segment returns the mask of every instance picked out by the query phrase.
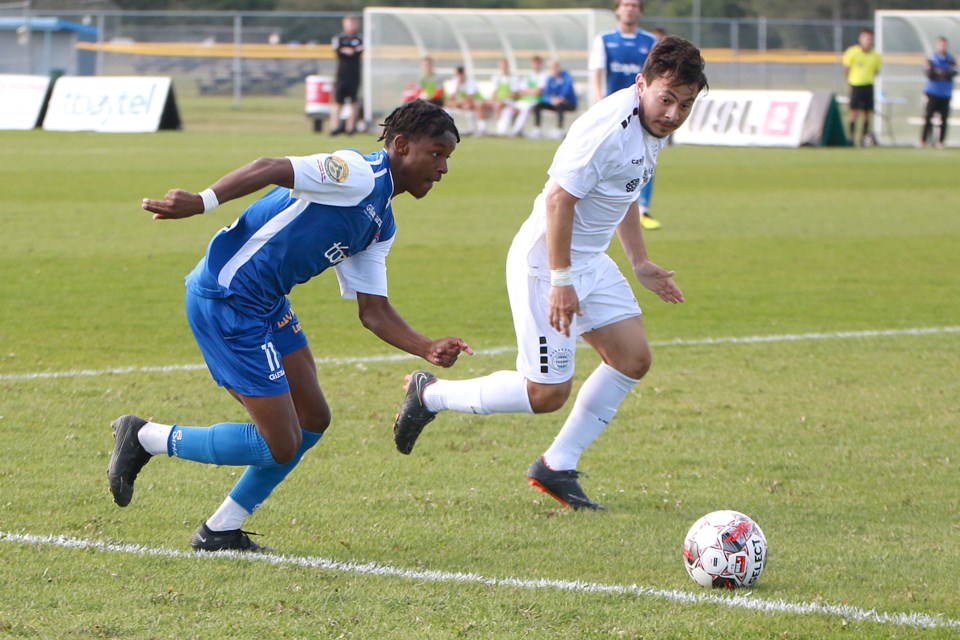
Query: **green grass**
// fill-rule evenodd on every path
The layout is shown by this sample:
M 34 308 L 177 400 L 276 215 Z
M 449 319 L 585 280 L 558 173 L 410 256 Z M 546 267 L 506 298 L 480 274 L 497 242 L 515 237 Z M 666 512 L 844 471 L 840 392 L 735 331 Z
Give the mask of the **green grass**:
M 405 374 L 417 361 L 335 362 L 329 359 L 394 354 L 358 324 L 354 303 L 339 300 L 332 274 L 298 288 L 291 297 L 319 358 L 321 382 L 334 411 L 333 429 L 247 525 L 284 555 L 377 564 L 407 572 L 400 576 L 224 558 L 153 555 L 0 539 L 0 637 L 25 638 L 460 638 L 578 637 L 595 638 L 875 638 L 956 637 L 960 616 L 955 569 L 960 564 L 957 451 L 960 333 L 946 332 L 739 343 L 709 339 L 960 326 L 960 219 L 955 210 L 957 153 L 885 148 L 774 150 L 673 147 L 664 152 L 654 202 L 665 229 L 646 235 L 651 255 L 675 271 L 689 302 L 670 307 L 639 291 L 654 354 L 654 368 L 582 461 L 587 492 L 609 506 L 606 514 L 565 513 L 526 486 L 522 472 L 555 435 L 563 416 L 440 416 L 409 458 L 395 453 L 389 431 Z M 243 411 L 200 370 L 106 374 L 107 369 L 201 363 L 184 319 L 182 282 L 215 231 L 242 211 L 242 202 L 188 221 L 156 222 L 138 208 L 139 200 L 179 186 L 196 190 L 257 156 L 310 153 L 331 148 L 291 104 L 181 100 L 186 131 L 143 136 L 0 131 L 0 531 L 187 552 L 189 535 L 227 493 L 239 471 L 160 458 L 145 468 L 132 506 L 115 508 L 104 483 L 112 419 L 125 411 L 192 425 L 243 418 Z M 431 335 L 461 335 L 481 352 L 447 373 L 460 379 L 512 367 L 514 354 L 488 352 L 514 343 L 503 273 L 506 248 L 544 181 L 554 146 L 550 141 L 466 140 L 453 155 L 450 174 L 422 202 L 403 196 L 395 202 L 400 233 L 390 259 L 391 300 L 415 327 Z M 694 586 L 683 570 L 679 549 L 687 528 L 701 515 L 723 507 L 751 513 L 768 535 L 771 563 L 750 597 L 763 602 L 844 606 L 890 614 L 937 616 L 954 626 L 931 629 L 810 612 L 761 611 L 645 595 L 418 579 L 413 572 L 433 570 L 502 579 L 579 581 L 729 598 Z M 579 351 L 578 384 L 598 362 L 592 351 Z M 37 379 L 29 374 L 83 370 L 95 375 Z M 365 152 L 378 146 L 372 135 L 348 140 Z

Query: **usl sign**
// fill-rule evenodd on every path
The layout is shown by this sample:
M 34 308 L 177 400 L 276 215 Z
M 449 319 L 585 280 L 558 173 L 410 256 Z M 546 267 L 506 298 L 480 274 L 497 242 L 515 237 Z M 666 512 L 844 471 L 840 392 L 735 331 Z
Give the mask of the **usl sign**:
M 0 129 L 17 130 L 29 130 L 38 126 L 51 81 L 49 76 L 0 74 Z
M 43 129 L 61 131 L 135 132 L 148 132 L 164 129 L 180 128 L 180 119 L 173 94 L 171 79 L 167 77 L 79 77 L 65 76 L 58 79 L 54 87 L 43 124 Z
M 697 99 L 692 112 L 683 126 L 672 135 L 675 143 L 735 146 L 758 146 L 797 147 L 804 143 L 804 124 L 809 113 L 813 94 L 807 91 L 735 91 L 718 90 L 709 92 Z

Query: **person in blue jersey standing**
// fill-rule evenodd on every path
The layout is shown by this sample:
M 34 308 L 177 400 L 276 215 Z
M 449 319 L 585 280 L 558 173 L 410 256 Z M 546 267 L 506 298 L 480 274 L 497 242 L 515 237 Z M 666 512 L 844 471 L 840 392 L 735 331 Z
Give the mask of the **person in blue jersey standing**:
M 579 458 L 614 419 L 621 404 L 650 369 L 652 358 L 640 307 L 629 281 L 606 251 L 617 236 L 636 282 L 667 303 L 683 303 L 684 295 L 673 278 L 674 274 L 653 262 L 647 254 L 638 208 L 639 190 L 652 175 L 667 137 L 688 119 L 699 93 L 707 87 L 704 61 L 698 48 L 680 37 L 666 36 L 656 44 L 635 84 L 603 98 L 573 122 L 553 158 L 547 180 L 510 247 L 506 263 L 507 288 L 517 339 L 516 368 L 466 380 L 440 379 L 426 370 L 408 374 L 404 398 L 394 426 L 394 440 L 399 453 L 410 454 L 423 429 L 443 410 L 479 415 L 507 413 L 541 414 L 560 410 L 572 394 L 579 339 L 590 345 L 603 360 L 579 388 L 572 408 L 552 443 L 527 469 L 527 482 L 572 509 L 603 510 L 603 505 L 587 496 L 579 483 Z
M 356 299 L 361 323 L 383 341 L 438 366 L 451 367 L 462 352 L 473 353 L 469 346 L 457 336 L 432 339 L 412 329 L 388 300 L 385 260 L 396 235 L 392 199 L 405 192 L 422 199 L 448 171 L 448 161 L 461 137 L 451 117 L 440 107 L 417 99 L 396 109 L 383 122 L 383 149 L 365 156 L 352 149 L 301 157 L 261 158 L 224 176 L 199 194 L 174 188 L 162 199 L 143 199 L 142 207 L 158 219 L 179 219 L 209 212 L 218 205 L 276 185 L 212 238 L 206 253 L 186 279 L 187 319 L 213 378 L 244 406 L 251 420 L 200 427 L 158 423 L 128 414 L 113 422 L 115 441 L 107 472 L 113 500 L 122 508 L 130 503 L 139 472 L 152 457 L 160 454 L 210 464 L 247 467 L 225 501 L 193 534 L 191 544 L 196 551 L 262 550 L 240 527 L 319 440 L 331 422 L 331 411 L 318 382 L 316 363 L 301 324 L 286 295 L 293 287 L 333 267 L 344 298 Z
M 925 67 L 927 81 L 924 87 L 924 95 L 926 99 L 925 117 L 921 135 L 920 145 L 924 146 L 929 143 L 936 147 L 941 148 L 945 145 L 951 101 L 953 93 L 953 82 L 958 70 L 956 60 L 948 50 L 948 42 L 945 37 L 941 36 L 936 39 L 935 50 L 926 62 Z M 938 141 L 933 141 L 933 117 L 936 113 L 940 115 L 940 131 Z
M 617 0 L 615 6 L 617 29 L 600 34 L 594 39 L 588 62 L 591 80 L 591 89 L 595 100 L 634 85 L 657 38 L 655 34 L 639 29 L 639 22 L 643 14 L 643 0 Z M 663 225 L 650 214 L 654 182 L 652 178 L 644 187 L 640 195 L 641 223 L 644 229 L 655 230 Z

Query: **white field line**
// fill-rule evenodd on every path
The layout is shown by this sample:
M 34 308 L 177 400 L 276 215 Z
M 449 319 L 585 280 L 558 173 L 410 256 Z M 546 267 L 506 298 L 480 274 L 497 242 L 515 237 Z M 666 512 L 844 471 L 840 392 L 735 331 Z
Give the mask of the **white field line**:
M 786 334 L 759 336 L 682 339 L 650 342 L 652 347 L 667 347 L 736 344 L 748 344 L 839 339 L 855 339 L 900 336 L 917 336 L 952 333 L 960 333 L 960 327 L 956 326 L 913 328 L 904 329 Z M 0 374 L 0 381 L 21 381 L 146 373 L 160 373 L 205 370 L 205 364 L 184 364 L 178 365 L 129 367 L 21 373 L 17 374 Z M 316 358 L 318 366 L 329 365 L 359 365 L 401 361 L 416 358 L 407 354 L 332 358 Z M 477 356 L 491 356 L 517 352 L 515 346 L 502 346 L 476 351 Z
M 574 580 L 498 578 L 469 573 L 400 568 L 374 563 L 346 562 L 313 557 L 222 552 L 206 554 L 128 544 L 121 544 L 59 536 L 44 536 L 0 532 L 0 542 L 16 543 L 74 549 L 91 549 L 107 553 L 117 553 L 198 561 L 212 561 L 231 560 L 293 566 L 361 575 L 370 575 L 428 582 L 472 584 L 530 590 L 549 589 L 582 593 L 620 595 L 659 599 L 682 604 L 708 604 L 755 611 L 804 615 L 819 615 L 912 628 L 944 628 L 960 631 L 960 620 L 945 618 L 941 614 L 905 613 L 888 613 L 846 605 L 835 605 L 820 603 L 793 603 L 778 599 L 771 600 L 754 597 L 750 592 L 734 595 L 661 589 L 634 585 L 603 584 Z

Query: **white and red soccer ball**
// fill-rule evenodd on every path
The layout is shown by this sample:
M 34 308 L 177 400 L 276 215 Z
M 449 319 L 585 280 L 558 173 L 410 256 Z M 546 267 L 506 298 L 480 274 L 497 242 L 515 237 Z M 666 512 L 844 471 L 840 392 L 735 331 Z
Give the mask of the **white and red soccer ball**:
M 767 542 L 761 529 L 751 518 L 739 512 L 728 510 L 710 512 L 695 522 L 688 532 L 683 544 L 683 555 L 687 572 L 694 581 L 704 587 L 749 588 L 757 582 L 767 563 Z

